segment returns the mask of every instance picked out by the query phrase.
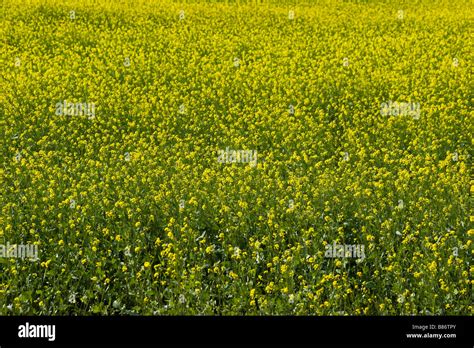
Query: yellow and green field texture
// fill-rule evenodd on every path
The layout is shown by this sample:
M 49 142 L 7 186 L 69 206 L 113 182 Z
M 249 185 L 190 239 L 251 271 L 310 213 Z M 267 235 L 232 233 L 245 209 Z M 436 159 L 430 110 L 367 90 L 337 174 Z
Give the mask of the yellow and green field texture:
M 34 314 L 253 315 L 473 315 L 473 255 L 472 164 L 473 146 L 473 1 L 233 1 L 118 1 L 2 0 L 0 14 L 0 241 L 4 248 L 0 260 L 0 315 Z M 5 252 L 14 245 L 35 245 L 36 257 L 19 257 Z M 358 253 L 328 256 L 328 247 L 357 246 Z

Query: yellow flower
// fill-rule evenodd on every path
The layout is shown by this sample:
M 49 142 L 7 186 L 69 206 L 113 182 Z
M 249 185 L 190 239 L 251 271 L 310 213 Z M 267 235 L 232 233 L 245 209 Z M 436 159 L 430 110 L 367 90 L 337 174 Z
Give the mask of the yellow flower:
M 40 265 L 45 268 L 48 268 L 50 263 L 51 263 L 51 260 L 47 260 L 46 262 L 41 262 L 41 263 Z
M 253 299 L 255 296 L 255 291 L 256 291 L 254 288 L 250 290 L 250 297 Z
M 265 288 L 265 290 L 267 293 L 271 293 L 274 289 L 274 282 L 270 282 Z

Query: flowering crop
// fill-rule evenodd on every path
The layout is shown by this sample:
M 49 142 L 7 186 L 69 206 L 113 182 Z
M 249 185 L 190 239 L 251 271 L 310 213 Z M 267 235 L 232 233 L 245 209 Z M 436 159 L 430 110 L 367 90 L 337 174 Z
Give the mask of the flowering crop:
M 4 0 L 0 22 L 0 244 L 35 245 L 39 253 L 36 258 L 0 257 L 0 314 L 300 314 L 311 315 L 472 314 L 472 259 L 473 215 L 469 201 L 474 189 L 472 175 L 472 3 L 461 0 L 404 2 L 402 8 L 397 1 L 237 2 L 106 1 Z

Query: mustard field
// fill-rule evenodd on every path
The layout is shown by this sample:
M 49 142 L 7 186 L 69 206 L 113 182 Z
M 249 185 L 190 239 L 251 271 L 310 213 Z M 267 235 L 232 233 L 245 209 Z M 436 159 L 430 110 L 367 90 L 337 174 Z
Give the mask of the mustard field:
M 117 1 L 3 0 L 0 15 L 0 315 L 126 314 L 172 315 L 473 315 L 473 257 L 472 164 L 473 146 L 473 6 L 471 1 L 251 1 Z

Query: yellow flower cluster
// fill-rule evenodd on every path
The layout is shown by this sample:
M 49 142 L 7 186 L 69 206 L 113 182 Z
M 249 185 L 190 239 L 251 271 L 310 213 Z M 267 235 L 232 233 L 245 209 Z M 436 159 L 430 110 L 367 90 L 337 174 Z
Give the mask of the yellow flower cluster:
M 316 4 L 233 2 L 112 1 L 6 0 L 2 1 L 0 63 L 0 243 L 37 244 L 39 260 L 0 258 L 0 314 L 243 314 L 321 314 L 325 315 L 400 314 L 473 314 L 472 300 L 473 212 L 469 211 L 472 140 L 472 44 L 466 24 L 474 19 L 466 1 L 405 3 L 402 17 L 398 2 L 321 1 Z M 325 255 L 326 248 L 335 245 L 363 247 L 363 258 Z M 226 162 L 217 158 L 225 150 Z

